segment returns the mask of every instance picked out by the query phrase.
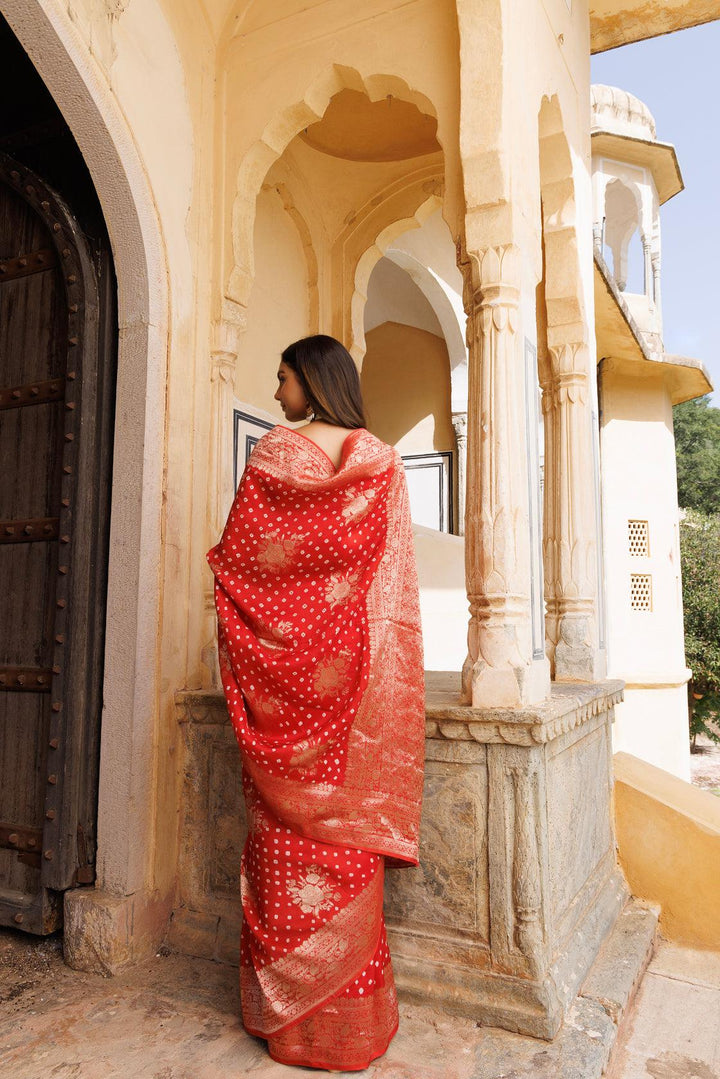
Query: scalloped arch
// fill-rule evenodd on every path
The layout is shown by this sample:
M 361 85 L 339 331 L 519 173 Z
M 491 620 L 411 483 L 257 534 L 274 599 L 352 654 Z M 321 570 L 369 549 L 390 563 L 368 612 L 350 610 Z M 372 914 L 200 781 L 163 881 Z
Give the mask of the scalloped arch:
M 276 114 L 242 160 L 236 177 L 236 192 L 232 209 L 232 233 L 233 265 L 224 294 L 227 299 L 242 306 L 247 306 L 254 275 L 253 234 L 256 196 L 269 169 L 299 132 L 322 117 L 332 97 L 344 89 L 352 89 L 366 94 L 372 102 L 389 94 L 415 105 L 422 111 L 436 118 L 437 113 L 431 101 L 424 95 L 411 89 L 405 81 L 396 75 L 376 73 L 364 75 L 354 67 L 334 64 L 317 76 L 309 86 L 302 100 L 291 104 Z
M 421 203 L 412 215 L 395 220 L 381 228 L 372 244 L 363 251 L 356 263 L 353 279 L 353 290 L 350 307 L 351 318 L 350 325 L 350 340 L 349 351 L 360 368 L 366 349 L 364 330 L 364 312 L 370 275 L 375 266 L 395 239 L 403 233 L 415 228 L 420 228 L 436 209 L 442 206 L 442 199 L 436 195 L 432 195 Z
M 350 353 L 361 368 L 366 349 L 364 329 L 364 314 L 370 277 L 374 268 L 382 257 L 387 257 L 411 276 L 432 307 L 440 323 L 448 350 L 451 380 L 452 411 L 464 411 L 467 406 L 467 348 L 465 340 L 465 321 L 464 310 L 461 316 L 451 298 L 450 291 L 430 269 L 409 253 L 392 247 L 393 242 L 405 232 L 421 227 L 434 212 L 443 207 L 440 195 L 431 195 L 421 203 L 412 215 L 397 219 L 381 227 L 373 242 L 364 250 L 357 260 L 353 280 L 353 288 L 350 306 Z M 382 205 L 373 209 L 375 213 L 382 212 Z

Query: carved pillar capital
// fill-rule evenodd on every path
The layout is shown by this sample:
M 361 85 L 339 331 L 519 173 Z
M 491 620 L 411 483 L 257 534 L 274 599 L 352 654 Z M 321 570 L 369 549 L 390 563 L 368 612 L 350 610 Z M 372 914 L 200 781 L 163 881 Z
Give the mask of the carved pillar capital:
M 221 382 L 233 384 L 237 360 L 237 353 L 223 350 L 219 350 L 211 352 L 211 372 L 210 377 L 212 383 Z
M 467 412 L 457 412 L 452 414 L 452 423 L 456 439 L 459 442 L 467 439 Z

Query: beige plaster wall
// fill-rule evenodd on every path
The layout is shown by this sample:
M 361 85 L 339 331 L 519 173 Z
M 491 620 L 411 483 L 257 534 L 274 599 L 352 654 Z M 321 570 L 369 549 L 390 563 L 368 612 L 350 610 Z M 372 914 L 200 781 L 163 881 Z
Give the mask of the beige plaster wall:
M 113 25 L 113 60 L 107 77 L 134 135 L 153 193 L 165 243 L 169 294 L 168 370 L 166 391 L 163 547 L 160 567 L 163 618 L 154 629 L 159 635 L 159 680 L 158 723 L 152 743 L 156 753 L 153 788 L 144 811 L 153 818 L 154 835 L 146 854 L 149 862 L 147 886 L 162 894 L 175 888 L 176 836 L 166 823 L 175 819 L 179 797 L 174 693 L 179 685 L 187 684 L 189 625 L 198 614 L 192 587 L 200 537 L 195 521 L 198 473 L 204 464 L 208 415 L 207 345 L 210 321 L 210 280 L 212 255 L 207 240 L 212 193 L 213 119 L 212 74 L 214 61 L 208 29 L 201 12 L 188 5 L 161 4 L 155 0 L 130 0 L 118 14 L 102 5 L 93 5 L 97 19 L 101 7 Z M 101 814 L 113 808 L 101 805 Z
M 689 749 L 681 595 L 676 474 L 671 404 L 660 374 L 637 379 L 615 373 L 610 362 L 604 360 L 601 370 L 602 400 L 602 459 L 609 674 L 629 683 L 625 702 L 617 708 L 614 741 L 616 746 L 682 778 L 689 779 Z M 632 610 L 630 602 L 630 577 L 632 573 L 652 576 L 652 611 Z M 628 549 L 628 520 L 646 520 L 649 528 L 649 557 L 630 556 Z
M 420 602 L 425 670 L 460 672 L 467 650 L 468 605 L 465 584 L 465 544 L 463 538 L 414 524 L 413 529 L 414 544 L 420 590 Z M 457 683 L 459 689 L 460 677 L 458 672 Z
M 443 334 L 441 325 L 433 308 L 408 272 L 398 266 L 387 257 L 383 257 L 376 264 L 369 278 L 364 315 L 364 329 L 366 333 L 386 322 L 395 322 L 421 329 L 441 338 Z
M 303 246 L 297 227 L 285 209 L 279 194 L 274 189 L 265 189 L 258 195 L 255 228 L 255 244 L 256 252 L 255 275 L 248 305 L 247 328 L 241 338 L 235 377 L 235 393 L 240 399 L 271 413 L 279 422 L 283 422 L 283 413 L 273 398 L 277 385 L 276 374 L 282 350 L 293 341 L 309 333 L 308 268 Z
M 368 416 L 369 430 L 383 440 L 397 447 L 401 454 L 454 449 L 454 435 L 450 418 L 450 382 L 447 349 L 443 339 L 423 329 L 393 322 L 387 322 L 366 333 L 367 349 L 361 372 L 361 385 Z
M 720 945 L 720 800 L 708 792 L 701 790 L 627 753 L 617 753 L 614 758 L 616 827 L 619 856 L 632 893 L 639 897 L 661 905 L 661 926 L 664 937 L 690 945 L 718 950 Z

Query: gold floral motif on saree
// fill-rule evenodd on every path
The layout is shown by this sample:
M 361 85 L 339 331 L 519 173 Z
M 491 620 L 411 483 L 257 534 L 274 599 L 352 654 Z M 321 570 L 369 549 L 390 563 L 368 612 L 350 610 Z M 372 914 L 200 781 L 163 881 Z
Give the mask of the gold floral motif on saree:
M 327 749 L 327 744 L 316 738 L 305 738 L 295 743 L 289 762 L 291 769 L 309 769 L 312 765 L 316 764 L 318 760 Z
M 316 916 L 321 912 L 332 908 L 340 900 L 340 893 L 334 886 L 330 875 L 318 865 L 310 865 L 297 879 L 288 881 L 287 889 L 292 901 L 298 905 L 304 913 Z
M 284 703 L 280 700 L 273 696 L 266 697 L 258 695 L 252 701 L 251 708 L 254 713 L 264 716 L 265 718 L 270 719 L 283 714 L 284 708 Z
M 371 502 L 376 496 L 376 492 L 374 488 L 370 487 L 364 489 L 354 486 L 350 486 L 345 493 L 345 503 L 342 511 L 342 515 L 347 522 L 355 522 L 361 519 L 367 512 L 370 506 Z
M 329 921 L 323 924 L 292 952 L 260 967 L 241 966 L 241 987 L 247 1026 L 264 1038 L 303 1016 L 311 1007 L 330 999 L 348 984 L 358 971 L 366 967 L 376 950 L 382 911 L 384 872 L 381 864 L 366 887 Z M 250 881 L 242 874 L 243 895 L 250 888 Z M 319 986 L 323 999 L 318 1000 Z
M 334 657 L 327 657 L 318 664 L 313 676 L 313 684 L 317 693 L 321 696 L 336 695 L 346 682 L 351 662 L 351 656 L 346 652 L 342 652 Z
M 293 561 L 296 553 L 307 536 L 298 533 L 294 534 L 283 535 L 280 530 L 276 529 L 265 534 L 261 541 L 255 556 L 259 565 L 272 572 L 278 572 L 282 570 Z
M 326 598 L 331 607 L 336 607 L 347 603 L 351 599 L 359 578 L 359 572 L 346 573 L 348 574 L 338 573 L 330 575 L 325 592 Z
M 257 792 L 254 787 L 248 786 L 245 790 L 245 799 L 248 828 L 250 833 L 256 835 L 262 832 L 267 831 L 270 825 L 262 803 Z

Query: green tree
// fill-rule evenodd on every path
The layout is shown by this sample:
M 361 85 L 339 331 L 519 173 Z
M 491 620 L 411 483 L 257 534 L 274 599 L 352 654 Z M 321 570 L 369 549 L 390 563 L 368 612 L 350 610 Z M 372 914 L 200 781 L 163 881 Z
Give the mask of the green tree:
M 687 510 L 680 525 L 680 541 L 682 570 L 686 660 L 693 673 L 689 688 L 690 733 L 693 747 L 700 732 L 720 743 L 720 605 L 720 514 L 707 515 L 693 509 Z
M 720 513 L 720 409 L 711 406 L 709 395 L 701 398 L 685 402 L 674 407 L 673 412 L 677 467 L 679 505 L 684 508 L 699 510 L 707 514 Z

